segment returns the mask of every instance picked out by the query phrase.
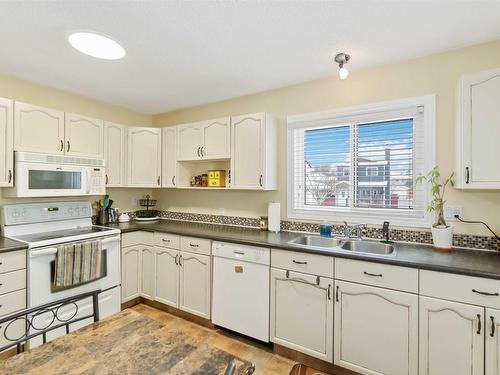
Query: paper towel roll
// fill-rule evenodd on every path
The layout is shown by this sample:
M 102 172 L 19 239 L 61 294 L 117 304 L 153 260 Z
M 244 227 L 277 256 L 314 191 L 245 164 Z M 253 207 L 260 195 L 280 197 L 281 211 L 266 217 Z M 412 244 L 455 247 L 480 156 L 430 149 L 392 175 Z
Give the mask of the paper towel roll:
M 268 230 L 272 232 L 279 232 L 280 230 L 280 203 L 270 202 L 268 205 Z

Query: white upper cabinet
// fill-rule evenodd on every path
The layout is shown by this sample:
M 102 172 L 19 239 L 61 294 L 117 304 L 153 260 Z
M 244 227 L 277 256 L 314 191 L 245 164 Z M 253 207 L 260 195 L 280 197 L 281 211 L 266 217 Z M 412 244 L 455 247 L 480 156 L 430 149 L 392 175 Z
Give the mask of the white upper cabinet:
M 202 159 L 226 159 L 230 157 L 230 117 L 225 117 L 208 121 L 202 123 L 203 135 L 203 144 L 200 151 Z
M 446 374 L 463 375 L 484 375 L 484 333 L 485 327 L 483 307 L 424 297 L 420 297 L 419 303 L 420 307 L 419 320 L 419 343 L 420 347 L 419 354 L 419 375 L 442 375 Z
M 162 186 L 164 187 L 171 188 L 176 187 L 177 153 L 177 127 L 173 126 L 169 127 L 163 128 L 162 133 Z
M 71 113 L 65 113 L 65 154 L 73 156 L 95 158 L 103 158 L 104 154 L 104 146 L 103 120 L 96 119 Z
M 231 187 L 238 189 L 249 189 L 272 190 L 277 188 L 277 126 L 276 121 L 268 114 L 262 113 L 231 117 Z
M 177 127 L 177 160 L 197 160 L 201 158 L 201 148 L 203 144 L 203 128 L 201 123 L 192 123 L 188 124 L 184 124 Z
M 373 375 L 377 374 L 396 375 L 403 374 L 414 375 L 418 374 L 418 296 L 413 294 L 390 290 L 347 282 L 336 281 L 335 305 L 334 364 L 349 369 L 361 374 Z
M 108 122 L 104 122 L 104 156 L 106 168 L 106 187 L 121 187 L 126 185 L 125 175 L 126 167 L 126 157 L 125 153 L 127 129 L 121 125 Z
M 13 101 L 9 99 L 0 98 L 0 187 L 4 187 L 13 186 L 13 108 Z
M 178 160 L 198 160 L 203 159 L 207 160 L 220 159 L 228 159 L 230 156 L 230 117 L 226 117 L 194 123 L 186 124 L 178 126 L 177 135 L 178 133 Z
M 492 70 L 464 75 L 460 81 L 458 110 L 456 160 L 457 187 L 465 189 L 500 189 L 500 169 L 497 164 L 500 159 L 500 149 L 497 144 L 500 137 L 500 108 L 498 104 L 498 98 L 500 98 L 500 69 Z
M 128 163 L 127 174 L 128 186 L 133 187 L 161 187 L 161 129 L 140 127 L 130 127 L 128 130 L 128 145 L 127 149 L 128 155 Z
M 65 149 L 64 140 L 64 112 L 54 110 L 19 102 L 15 102 L 14 133 L 14 149 L 17 151 L 25 151 L 58 154 L 63 154 Z

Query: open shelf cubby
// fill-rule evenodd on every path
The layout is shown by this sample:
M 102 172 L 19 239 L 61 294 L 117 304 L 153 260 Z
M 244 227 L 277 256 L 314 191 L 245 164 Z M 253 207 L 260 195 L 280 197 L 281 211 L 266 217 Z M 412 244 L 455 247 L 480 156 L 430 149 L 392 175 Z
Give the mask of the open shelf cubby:
M 230 159 L 219 159 L 217 160 L 207 160 L 185 161 L 179 161 L 177 165 L 177 171 L 178 179 L 177 188 L 208 190 L 223 190 L 229 188 L 229 179 Z M 208 174 L 209 170 L 226 170 L 226 187 L 194 187 L 190 185 L 191 178 L 197 175 Z

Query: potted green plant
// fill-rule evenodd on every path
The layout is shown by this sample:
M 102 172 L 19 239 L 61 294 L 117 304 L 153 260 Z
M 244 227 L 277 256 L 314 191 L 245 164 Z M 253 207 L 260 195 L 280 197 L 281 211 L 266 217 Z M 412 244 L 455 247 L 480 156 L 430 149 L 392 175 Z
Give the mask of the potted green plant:
M 431 228 L 434 247 L 441 249 L 451 249 L 453 236 L 453 227 L 447 224 L 444 217 L 444 206 L 446 202 L 444 199 L 447 185 L 453 187 L 455 183 L 454 178 L 454 172 L 447 178 L 443 180 L 437 166 L 436 166 L 424 176 L 418 176 L 416 180 L 417 183 L 429 183 L 431 188 L 432 199 L 429 203 L 427 209 L 430 212 L 435 212 L 435 222 Z

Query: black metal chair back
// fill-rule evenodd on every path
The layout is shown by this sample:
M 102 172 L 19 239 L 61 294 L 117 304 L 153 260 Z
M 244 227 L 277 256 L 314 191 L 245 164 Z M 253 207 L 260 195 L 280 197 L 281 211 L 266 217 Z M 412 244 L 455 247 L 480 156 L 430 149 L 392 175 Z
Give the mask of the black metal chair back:
M 0 318 L 0 328 L 5 327 L 3 330 L 3 336 L 9 343 L 0 348 L 0 352 L 11 348 L 16 347 L 18 354 L 24 350 L 24 345 L 27 341 L 42 335 L 43 344 L 47 342 L 47 333 L 54 330 L 62 327 L 66 327 L 66 333 L 69 333 L 70 325 L 86 319 L 93 318 L 94 322 L 99 321 L 99 309 L 98 296 L 101 290 L 94 291 L 85 293 L 69 297 L 45 304 L 22 310 Z M 92 313 L 84 316 L 77 317 L 79 308 L 77 302 L 81 301 L 90 297 L 92 298 Z M 14 331 L 14 326 L 19 321 L 24 322 L 24 329 L 20 337 L 9 337 L 9 331 Z M 49 322 L 42 327 L 36 326 L 35 320 L 45 315 L 48 314 Z M 72 304 L 75 308 L 69 318 L 61 316 L 61 312 L 66 307 L 70 308 Z

